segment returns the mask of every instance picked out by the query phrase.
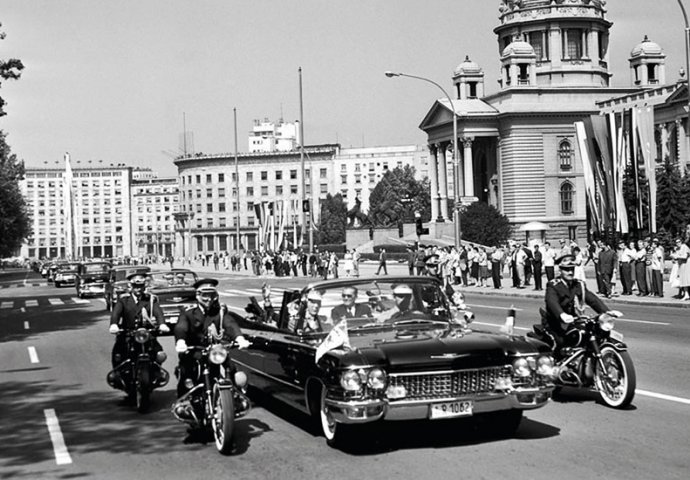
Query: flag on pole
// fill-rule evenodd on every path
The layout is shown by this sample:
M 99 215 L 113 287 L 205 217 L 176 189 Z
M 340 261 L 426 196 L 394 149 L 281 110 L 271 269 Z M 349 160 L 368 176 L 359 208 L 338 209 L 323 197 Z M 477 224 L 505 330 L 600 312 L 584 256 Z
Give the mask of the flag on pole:
M 64 153 L 65 165 L 65 172 L 63 178 L 64 217 L 64 233 L 66 242 L 65 245 L 65 256 L 71 260 L 75 260 L 75 240 L 74 217 L 74 205 L 72 187 L 73 174 L 70 159 L 69 153 Z
M 329 351 L 342 347 L 349 349 L 351 348 L 349 338 L 347 324 L 347 319 L 344 319 L 337 324 L 336 324 L 316 350 L 315 361 L 317 363 L 323 355 Z
M 580 153 L 580 157 L 582 162 L 586 195 L 586 199 L 588 203 L 592 217 L 592 223 L 596 230 L 600 230 L 600 226 L 599 211 L 596 202 L 596 191 L 594 175 L 592 168 L 592 163 L 590 157 L 590 153 L 588 145 L 588 138 L 585 127 L 584 122 L 575 122 L 576 136 Z
M 655 146 L 654 139 L 654 125 L 653 112 L 651 107 L 647 106 L 646 108 L 637 108 L 638 116 L 637 131 L 640 144 L 639 149 L 644 166 L 645 175 L 647 179 L 649 191 L 649 231 L 656 234 L 656 194 L 657 188 L 655 172 L 655 167 L 654 150 Z

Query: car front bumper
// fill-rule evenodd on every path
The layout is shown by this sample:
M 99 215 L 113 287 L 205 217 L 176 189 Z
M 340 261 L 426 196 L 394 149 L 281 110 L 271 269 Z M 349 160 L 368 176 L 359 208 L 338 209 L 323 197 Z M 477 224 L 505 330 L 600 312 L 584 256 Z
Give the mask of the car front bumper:
M 544 406 L 550 399 L 553 387 L 543 387 L 539 388 L 523 388 L 507 393 L 499 392 L 460 397 L 414 401 L 381 399 L 345 401 L 326 398 L 325 402 L 329 412 L 337 422 L 350 424 L 365 423 L 381 419 L 393 421 L 402 420 L 409 420 L 430 419 L 432 405 L 445 402 L 464 401 L 472 401 L 472 415 L 515 409 L 525 410 L 538 408 Z
M 105 291 L 104 284 L 100 283 L 81 283 L 79 286 L 79 294 L 88 295 L 103 295 Z

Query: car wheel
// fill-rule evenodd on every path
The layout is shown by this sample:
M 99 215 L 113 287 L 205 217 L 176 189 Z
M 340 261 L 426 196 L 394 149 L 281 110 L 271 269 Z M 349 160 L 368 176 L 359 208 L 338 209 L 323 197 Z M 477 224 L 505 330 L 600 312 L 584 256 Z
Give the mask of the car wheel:
M 341 449 L 349 445 L 352 434 L 352 430 L 351 426 L 337 422 L 328 409 L 325 402 L 326 394 L 326 389 L 321 386 L 319 398 L 320 398 L 318 411 L 316 413 L 318 416 L 318 421 L 321 427 L 321 432 L 324 436 L 328 445 L 332 447 Z
M 61 283 L 56 281 L 57 282 L 54 282 L 55 289 L 56 288 L 61 288 Z

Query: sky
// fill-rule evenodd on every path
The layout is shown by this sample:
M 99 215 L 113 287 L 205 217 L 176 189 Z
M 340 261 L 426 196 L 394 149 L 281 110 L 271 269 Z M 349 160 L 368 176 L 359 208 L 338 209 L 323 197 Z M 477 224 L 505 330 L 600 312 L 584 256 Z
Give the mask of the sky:
M 386 78 L 383 73 L 388 70 L 429 77 L 451 92 L 453 70 L 468 56 L 484 69 L 486 94 L 498 91 L 499 47 L 493 30 L 498 24 L 499 0 L 15 0 L 0 0 L 0 21 L 7 38 L 0 40 L 0 59 L 20 58 L 26 67 L 19 81 L 3 81 L 0 93 L 7 103 L 0 125 L 13 152 L 30 167 L 57 166 L 68 151 L 74 166 L 124 164 L 151 168 L 162 176 L 176 176 L 173 157 L 182 152 L 182 131 L 192 132 L 194 151 L 210 154 L 235 153 L 233 109 L 237 111 L 238 152 L 247 152 L 247 138 L 255 119 L 295 121 L 299 119 L 299 70 L 301 66 L 305 144 L 339 143 L 344 147 L 426 144 L 426 138 L 419 124 L 441 92 L 430 84 L 409 78 Z M 610 39 L 610 65 L 613 86 L 630 86 L 629 51 L 647 35 L 665 49 L 667 82 L 674 81 L 685 64 L 684 21 L 677 0 L 607 0 L 608 20 L 613 22 Z

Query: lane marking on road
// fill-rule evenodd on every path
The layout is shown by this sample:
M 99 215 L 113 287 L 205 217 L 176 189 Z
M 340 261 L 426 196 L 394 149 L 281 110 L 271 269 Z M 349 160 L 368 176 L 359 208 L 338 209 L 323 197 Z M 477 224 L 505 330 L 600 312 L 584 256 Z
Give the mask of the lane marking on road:
M 48 300 L 51 306 L 52 305 L 61 305 L 65 303 L 61 300 L 62 299 L 57 298 L 49 298 Z
M 475 325 L 473 324 L 480 325 L 497 327 L 501 327 L 504 325 L 488 323 L 472 321 L 470 325 Z M 531 328 L 519 327 L 515 326 L 512 328 L 520 330 L 530 331 L 533 329 Z
M 0 302 L 0 309 L 8 309 L 13 307 L 14 303 L 14 301 L 4 302 Z
M 25 306 L 30 307 L 37 307 L 38 305 L 38 300 L 32 299 L 34 300 L 26 300 L 25 302 Z
M 636 394 L 671 401 L 688 405 L 690 405 L 690 399 L 663 394 L 642 390 L 636 388 Z
M 63 435 L 61 431 L 58 419 L 54 409 L 45 409 L 44 412 L 46 423 L 53 447 L 56 463 L 58 465 L 72 464 L 72 460 L 65 443 Z
M 25 330 L 29 330 L 30 328 L 29 323 L 28 321 L 24 321 L 24 328 Z
M 31 362 L 35 364 L 40 362 L 35 347 L 29 345 L 28 350 Z
M 501 307 L 484 305 L 474 304 L 466 304 L 467 306 L 472 307 L 485 308 L 490 309 L 494 309 L 507 311 L 511 308 L 509 307 Z M 515 312 L 524 311 L 524 309 L 518 308 L 514 308 Z
M 25 307 L 21 307 L 20 311 L 23 313 L 26 313 L 26 311 Z
M 76 297 L 71 297 L 71 299 L 74 303 L 79 304 L 84 304 L 89 303 L 91 302 L 87 299 L 83 299 Z

